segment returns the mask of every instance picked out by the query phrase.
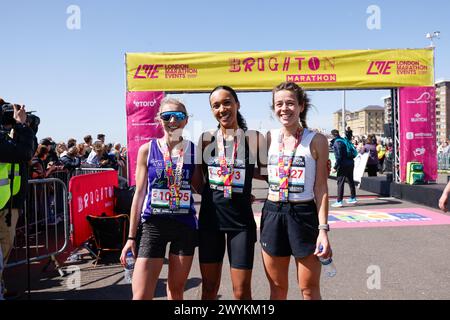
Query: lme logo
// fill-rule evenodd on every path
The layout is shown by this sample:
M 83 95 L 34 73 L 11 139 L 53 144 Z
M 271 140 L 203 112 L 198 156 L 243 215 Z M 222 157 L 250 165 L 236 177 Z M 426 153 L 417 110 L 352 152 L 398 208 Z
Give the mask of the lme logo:
M 145 64 L 143 65 L 139 65 L 136 70 L 134 77 L 136 79 L 144 79 L 146 78 L 155 79 L 159 77 L 158 73 L 161 67 L 162 69 L 163 65 L 159 64 Z
M 372 61 L 369 66 L 369 67 L 367 71 L 367 75 L 376 75 L 380 74 L 387 75 L 391 74 L 390 70 L 395 61 Z

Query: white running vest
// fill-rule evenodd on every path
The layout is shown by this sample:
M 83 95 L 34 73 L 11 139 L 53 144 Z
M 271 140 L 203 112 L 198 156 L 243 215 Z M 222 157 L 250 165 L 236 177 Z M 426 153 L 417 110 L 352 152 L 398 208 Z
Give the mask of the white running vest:
M 288 198 L 290 202 L 302 202 L 309 201 L 314 199 L 314 187 L 316 171 L 316 161 L 312 156 L 310 150 L 310 144 L 316 133 L 305 128 L 303 133 L 301 142 L 298 146 L 295 153 L 290 171 L 290 175 L 288 180 L 289 184 L 289 194 Z M 271 143 L 268 154 L 268 167 L 269 189 L 268 200 L 279 202 L 279 178 L 278 173 L 279 141 L 280 129 L 270 130 L 271 136 Z M 292 150 L 284 150 L 284 162 L 286 168 Z

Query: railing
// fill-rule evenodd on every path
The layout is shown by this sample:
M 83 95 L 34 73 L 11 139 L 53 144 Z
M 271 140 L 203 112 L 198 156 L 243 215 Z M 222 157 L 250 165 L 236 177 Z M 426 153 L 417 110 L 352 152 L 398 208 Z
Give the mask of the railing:
M 72 175 L 72 176 L 76 176 L 85 174 L 89 174 L 101 172 L 108 171 L 112 171 L 115 169 L 111 168 L 76 168 L 76 169 Z
M 438 170 L 450 170 L 450 154 L 448 153 L 439 153 L 438 156 Z
M 24 204 L 24 214 L 19 216 L 16 228 L 16 235 L 13 250 L 6 268 L 42 260 L 49 258 L 55 262 L 55 257 L 66 249 L 70 241 L 68 203 L 67 196 L 68 192 L 64 181 L 56 178 L 29 180 L 28 183 L 29 188 L 28 197 Z

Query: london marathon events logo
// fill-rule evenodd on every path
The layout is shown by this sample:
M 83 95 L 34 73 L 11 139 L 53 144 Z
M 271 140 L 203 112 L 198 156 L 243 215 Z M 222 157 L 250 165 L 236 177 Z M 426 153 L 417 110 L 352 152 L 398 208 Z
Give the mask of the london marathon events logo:
M 423 75 L 428 73 L 429 69 L 427 65 L 420 63 L 420 61 L 405 60 L 398 61 L 392 60 L 375 60 L 370 62 L 366 74 L 369 75 L 391 75 L 394 71 L 394 74 L 401 75 Z
M 198 69 L 192 67 L 187 64 L 139 64 L 134 75 L 134 79 L 157 79 L 161 78 L 170 79 L 175 79 L 196 78 L 198 75 Z

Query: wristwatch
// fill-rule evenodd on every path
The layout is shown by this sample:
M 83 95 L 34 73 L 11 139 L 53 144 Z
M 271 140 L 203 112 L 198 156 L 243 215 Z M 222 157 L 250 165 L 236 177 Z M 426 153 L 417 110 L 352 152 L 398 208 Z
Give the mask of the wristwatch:
M 318 229 L 321 230 L 330 231 L 330 229 L 329 224 L 319 224 Z

